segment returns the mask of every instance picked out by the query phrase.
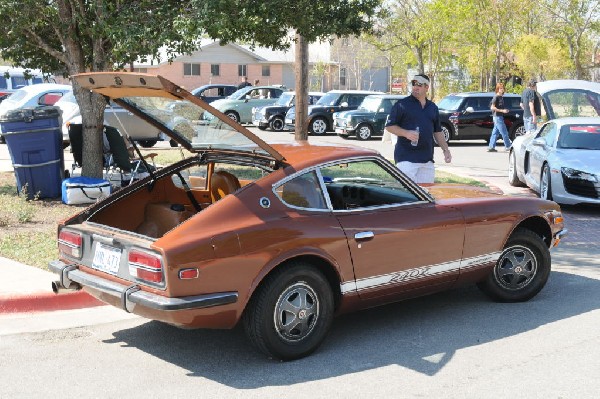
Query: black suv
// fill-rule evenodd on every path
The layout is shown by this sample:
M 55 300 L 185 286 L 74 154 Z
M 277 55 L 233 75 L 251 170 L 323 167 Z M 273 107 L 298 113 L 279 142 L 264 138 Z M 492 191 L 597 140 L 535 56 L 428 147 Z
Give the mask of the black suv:
M 380 92 L 372 91 L 340 90 L 333 90 L 328 92 L 314 105 L 308 107 L 309 128 L 308 129 L 310 134 L 319 135 L 334 131 L 333 113 L 341 111 L 352 110 L 357 109 L 366 96 L 374 94 L 385 94 Z M 295 107 L 293 107 L 286 113 L 285 120 L 285 128 L 288 130 L 294 130 L 295 116 Z
M 261 130 L 265 130 L 270 127 L 274 131 L 280 131 L 284 130 L 284 121 L 285 115 L 290 108 L 294 106 L 295 96 L 295 92 L 289 91 L 283 93 L 274 104 L 261 107 L 257 107 L 253 109 L 252 123 Z M 313 105 L 317 103 L 320 98 L 324 96 L 325 93 L 319 92 L 308 92 L 308 104 Z
M 490 108 L 494 93 L 468 92 L 464 93 L 451 94 L 443 98 L 438 104 L 440 120 L 446 141 L 453 140 L 480 139 L 489 140 L 493 126 L 492 112 Z M 507 93 L 503 95 L 505 106 L 509 111 L 504 117 L 511 140 L 525 133 L 523 122 L 523 111 L 520 105 L 521 95 Z

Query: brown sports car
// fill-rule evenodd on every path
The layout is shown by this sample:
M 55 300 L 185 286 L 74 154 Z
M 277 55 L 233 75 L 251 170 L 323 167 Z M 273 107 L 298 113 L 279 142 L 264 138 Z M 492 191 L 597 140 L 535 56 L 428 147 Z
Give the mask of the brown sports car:
M 190 152 L 190 157 L 152 172 L 149 176 L 119 190 L 60 224 L 58 234 L 60 258 L 49 265 L 61 278 L 52 285 L 55 290 L 83 289 L 105 302 L 141 316 L 187 328 L 232 328 L 240 321 L 256 348 L 278 359 L 294 359 L 308 355 L 321 344 L 337 314 L 427 294 L 473 282 L 495 300 L 512 302 L 529 300 L 541 290 L 550 275 L 550 250 L 566 232 L 558 204 L 535 198 L 508 198 L 477 188 L 444 186 L 418 187 L 378 153 L 364 148 L 312 145 L 305 142 L 269 145 L 190 93 L 159 76 L 128 73 L 94 73 L 74 77 L 80 85 L 108 97 L 161 130 Z

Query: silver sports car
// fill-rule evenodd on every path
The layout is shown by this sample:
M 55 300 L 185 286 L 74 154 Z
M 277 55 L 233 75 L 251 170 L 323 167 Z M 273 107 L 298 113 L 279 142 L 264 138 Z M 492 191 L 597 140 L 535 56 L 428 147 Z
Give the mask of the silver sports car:
M 518 137 L 514 141 L 509 157 L 509 183 L 514 186 L 525 184 L 538 193 L 542 198 L 551 199 L 562 204 L 576 204 L 581 203 L 600 204 L 600 117 L 567 117 L 551 120 L 543 125 L 538 131 Z

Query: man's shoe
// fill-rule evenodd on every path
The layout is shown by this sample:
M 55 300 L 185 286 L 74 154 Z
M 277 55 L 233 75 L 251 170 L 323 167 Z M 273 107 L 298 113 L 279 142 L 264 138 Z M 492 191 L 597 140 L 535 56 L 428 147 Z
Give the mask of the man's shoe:
M 494 148 L 488 148 L 487 152 L 496 152 L 498 151 Z

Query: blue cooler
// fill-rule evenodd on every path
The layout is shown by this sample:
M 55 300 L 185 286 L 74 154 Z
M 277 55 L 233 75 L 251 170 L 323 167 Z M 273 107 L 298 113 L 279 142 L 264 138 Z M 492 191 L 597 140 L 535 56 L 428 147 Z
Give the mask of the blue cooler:
M 41 106 L 34 108 L 23 108 L 10 111 L 0 118 L 0 127 L 9 150 L 15 174 L 19 195 L 25 186 L 28 199 L 39 198 L 55 198 L 61 196 L 61 183 L 64 177 L 64 156 L 62 142 L 62 121 L 60 108 L 53 106 Z

